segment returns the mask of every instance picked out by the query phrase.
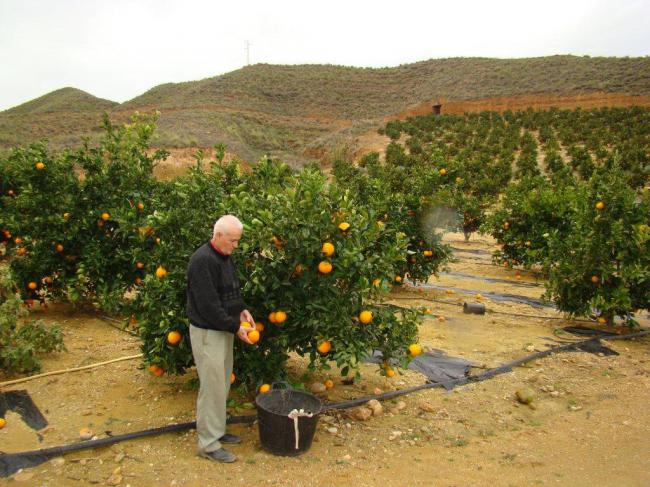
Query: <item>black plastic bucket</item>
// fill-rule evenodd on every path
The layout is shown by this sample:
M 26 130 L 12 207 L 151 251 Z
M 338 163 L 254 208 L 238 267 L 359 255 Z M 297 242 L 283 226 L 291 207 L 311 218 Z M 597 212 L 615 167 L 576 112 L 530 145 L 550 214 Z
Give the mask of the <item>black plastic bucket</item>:
M 312 394 L 287 388 L 279 390 L 274 383 L 272 390 L 256 397 L 259 433 L 262 447 L 273 454 L 288 456 L 296 456 L 306 451 L 310 448 L 316 428 L 319 414 L 322 408 L 322 402 Z M 296 430 L 294 422 L 288 415 L 293 409 L 302 410 L 306 413 L 311 413 L 313 417 L 301 416 L 297 418 L 298 444 L 296 449 Z

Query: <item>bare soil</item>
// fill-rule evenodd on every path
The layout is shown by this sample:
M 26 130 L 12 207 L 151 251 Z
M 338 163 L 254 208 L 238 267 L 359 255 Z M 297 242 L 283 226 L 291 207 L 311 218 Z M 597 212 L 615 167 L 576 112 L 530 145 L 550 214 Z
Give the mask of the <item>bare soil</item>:
M 413 485 L 484 486 L 570 485 L 575 486 L 650 486 L 648 459 L 650 452 L 650 341 L 645 339 L 604 342 L 620 356 L 603 356 L 582 352 L 555 354 L 487 381 L 447 390 L 431 389 L 384 402 L 384 414 L 363 423 L 350 418 L 348 410 L 321 416 L 311 450 L 298 457 L 276 457 L 260 448 L 257 425 L 233 425 L 230 431 L 243 437 L 243 443 L 230 448 L 240 460 L 230 465 L 216 464 L 196 456 L 195 430 L 120 443 L 114 446 L 74 453 L 21 472 L 17 477 L 0 480 L 1 485 L 66 486 L 104 484 L 111 478 L 125 486 L 271 485 L 286 486 L 409 486 Z M 489 255 L 493 242 L 475 237 L 466 244 L 459 234 L 448 235 L 459 261 L 431 284 L 467 290 L 466 294 L 437 289 L 422 291 L 409 286 L 394 290 L 389 299 L 394 304 L 424 306 L 432 309 L 419 330 L 422 345 L 473 361 L 478 367 L 493 367 L 564 340 L 578 338 L 558 331 L 569 323 L 552 309 L 486 298 L 489 293 L 512 294 L 538 299 L 543 291 L 534 274 L 491 266 Z M 194 420 L 196 392 L 194 370 L 181 377 L 153 377 L 134 359 L 79 372 L 37 379 L 5 389 L 26 389 L 51 424 L 39 435 L 9 411 L 5 428 L 0 431 L 0 451 L 15 452 L 78 442 L 80 429 L 89 428 L 99 437 Z M 61 304 L 35 311 L 36 317 L 62 324 L 67 352 L 44 358 L 44 371 L 80 366 L 139 353 L 138 339 L 110 326 L 96 313 L 72 310 Z M 326 402 L 371 395 L 376 388 L 387 391 L 424 383 L 424 376 L 409 370 L 390 379 L 379 376 L 375 365 L 363 365 L 363 381 L 345 386 L 337 373 L 316 373 L 310 380 L 334 379 L 335 387 L 321 397 Z M 460 303 L 482 301 L 489 311 L 484 315 L 463 314 Z M 514 393 L 525 386 L 534 390 L 533 408 L 516 402 Z M 305 361 L 295 356 L 289 364 L 295 377 L 303 376 Z

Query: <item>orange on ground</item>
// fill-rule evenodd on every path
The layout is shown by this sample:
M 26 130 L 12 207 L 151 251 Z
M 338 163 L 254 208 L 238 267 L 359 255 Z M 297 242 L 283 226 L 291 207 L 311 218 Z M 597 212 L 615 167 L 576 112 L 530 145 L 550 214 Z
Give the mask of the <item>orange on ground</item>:
M 367 310 L 363 310 L 359 315 L 359 321 L 364 324 L 366 324 L 370 323 L 373 319 L 373 313 Z
M 322 246 L 322 247 L 321 251 L 328 257 L 334 254 L 335 250 L 335 248 L 333 244 L 329 242 L 325 242 Z
M 176 345 L 177 344 L 181 341 L 182 337 L 181 333 L 177 331 L 170 331 L 167 336 L 167 342 L 172 345 Z
M 4 428 L 6 425 L 6 420 L 4 418 L 0 418 L 0 429 Z
M 323 354 L 327 354 L 331 349 L 331 342 L 327 340 L 325 340 L 318 344 L 317 349 L 319 353 Z
M 163 278 L 167 275 L 167 271 L 163 266 L 159 266 L 156 270 L 155 275 L 159 278 Z
M 409 345 L 408 349 L 411 356 L 416 357 L 422 353 L 422 349 L 420 345 L 415 343 L 410 345 Z
M 37 289 L 37 283 L 32 281 L 28 283 L 28 287 L 30 290 L 34 290 Z
M 261 393 L 266 393 L 270 391 L 271 387 L 270 385 L 265 383 L 260 386 L 259 391 Z
M 387 367 L 385 371 L 387 377 L 390 378 L 394 377 L 395 376 L 395 372 L 392 368 L 388 367 Z
M 327 389 L 330 389 L 334 387 L 334 382 L 330 379 L 329 379 L 325 381 L 324 384 Z
M 321 261 L 318 266 L 318 269 L 320 273 L 324 274 L 328 274 L 332 271 L 333 267 L 331 263 L 327 261 Z

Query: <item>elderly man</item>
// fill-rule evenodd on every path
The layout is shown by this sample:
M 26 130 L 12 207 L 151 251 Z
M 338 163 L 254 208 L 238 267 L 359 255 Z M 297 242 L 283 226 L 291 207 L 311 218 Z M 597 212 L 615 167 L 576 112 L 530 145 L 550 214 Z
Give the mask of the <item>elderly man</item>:
M 237 247 L 243 231 L 243 224 L 233 215 L 225 215 L 217 220 L 214 226 L 212 239 L 196 250 L 190 259 L 187 271 L 187 313 L 190 323 L 190 335 L 192 350 L 200 382 L 197 405 L 198 452 L 200 456 L 219 462 L 235 462 L 236 456 L 223 448 L 222 444 L 240 443 L 240 437 L 226 433 L 226 406 L 233 364 L 233 344 L 235 334 L 242 341 L 251 344 L 246 329 L 241 322 L 255 323 L 240 294 L 240 284 L 230 255 Z

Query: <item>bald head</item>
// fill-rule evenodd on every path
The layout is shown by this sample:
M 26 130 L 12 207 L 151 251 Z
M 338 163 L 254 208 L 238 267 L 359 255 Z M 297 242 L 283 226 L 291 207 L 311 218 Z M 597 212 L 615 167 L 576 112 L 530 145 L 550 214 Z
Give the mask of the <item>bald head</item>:
M 212 243 L 220 252 L 226 255 L 230 255 L 237 246 L 243 232 L 243 225 L 239 219 L 232 215 L 224 215 L 215 222 L 213 229 Z

